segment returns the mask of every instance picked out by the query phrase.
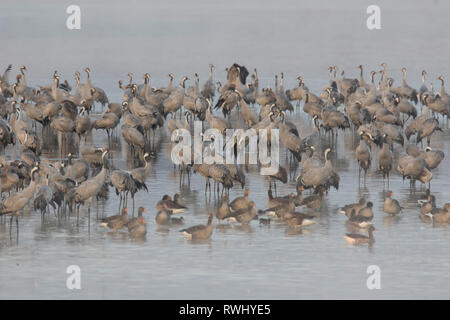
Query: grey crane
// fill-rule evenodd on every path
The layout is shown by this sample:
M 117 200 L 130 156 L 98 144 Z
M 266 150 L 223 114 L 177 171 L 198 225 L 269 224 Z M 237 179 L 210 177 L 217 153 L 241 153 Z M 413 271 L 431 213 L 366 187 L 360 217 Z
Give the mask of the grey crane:
M 275 94 L 276 98 L 276 104 L 279 109 L 283 111 L 289 110 L 290 111 L 294 111 L 294 109 L 287 96 L 284 90 L 284 74 L 282 71 L 280 78 L 280 86 L 278 90 L 277 90 Z
M 168 121 L 167 124 L 168 129 L 171 134 L 175 131 L 175 130 L 180 129 L 190 130 L 189 119 L 189 117 L 193 114 L 189 111 L 186 111 L 184 117 L 185 120 L 184 123 L 178 120 L 173 118 Z
M 81 148 L 80 152 L 83 158 L 88 162 L 91 167 L 102 167 L 103 165 L 104 160 L 102 155 L 105 150 L 104 148 L 95 146 L 86 146 L 82 148 Z
M 150 155 L 149 153 L 145 153 L 143 157 L 145 163 L 146 164 L 142 167 L 135 168 L 130 171 L 130 173 L 135 183 L 138 190 L 143 189 L 145 189 L 148 193 L 148 189 L 146 184 L 145 181 L 150 172 L 151 168 L 150 161 Z
M 424 70 L 422 70 L 421 75 L 421 86 L 418 91 L 418 95 L 419 101 L 423 104 L 424 104 L 423 95 L 424 93 L 429 92 L 428 88 L 425 83 L 426 77 L 427 72 Z
M 64 165 L 65 169 L 65 176 L 70 178 L 77 182 L 79 184 L 87 180 L 89 175 L 89 166 L 88 162 L 84 159 L 83 158 L 75 159 L 74 161 L 74 157 L 72 153 L 69 153 L 67 157 L 67 165 Z
M 96 196 L 101 192 L 104 185 L 106 181 L 107 173 L 107 167 L 106 156 L 109 150 L 105 149 L 102 149 L 101 159 L 102 161 L 102 168 L 100 172 L 95 176 L 91 178 L 86 180 L 76 187 L 72 191 L 70 199 L 71 203 L 77 205 L 77 223 L 79 223 L 79 207 L 84 201 L 88 200 L 88 205 L 89 219 L 90 221 L 90 208 L 91 204 Z
M 133 149 L 137 148 L 137 150 L 142 157 L 145 147 L 146 143 L 144 135 L 136 128 L 132 127 L 127 124 L 123 124 L 121 128 L 121 132 L 124 139 Z
M 402 75 L 403 73 L 402 79 L 402 83 L 401 87 L 394 88 L 390 89 L 395 93 L 399 94 L 401 97 L 406 98 L 412 101 L 417 104 L 418 100 L 417 95 L 417 90 L 409 86 L 406 81 L 406 75 L 407 71 L 405 67 L 403 67 L 402 70 Z
M 426 168 L 426 164 L 423 158 L 409 155 L 401 155 L 398 160 L 397 170 L 402 174 L 403 178 L 407 178 L 410 179 L 410 186 L 412 187 L 417 179 L 423 183 L 427 183 L 431 181 L 432 177 L 431 171 Z
M 183 103 L 183 101 L 185 94 L 185 81 L 190 79 L 188 77 L 184 76 L 180 82 L 181 88 L 177 88 L 172 91 L 167 99 L 164 100 L 162 104 L 163 108 L 163 114 L 165 118 L 166 118 L 169 113 L 174 117 L 174 113 L 180 109 Z
M 243 98 L 241 94 L 238 90 L 234 91 L 238 94 L 238 98 L 240 106 L 242 118 L 249 127 L 253 126 L 254 125 L 258 122 L 258 118 L 256 113 L 251 109 L 250 108 L 247 103 Z
M 393 156 L 391 152 L 387 143 L 383 143 L 383 145 L 380 151 L 377 156 L 378 168 L 383 174 L 383 183 L 385 178 L 387 178 L 388 182 L 388 186 L 389 184 L 389 177 L 393 162 Z
M 77 134 L 80 141 L 82 134 L 85 138 L 85 142 L 86 142 L 87 136 L 90 131 L 91 131 L 92 127 L 90 116 L 86 114 L 86 110 L 83 106 L 80 110 L 80 114 L 76 117 L 75 122 L 75 131 Z
M 110 177 L 110 181 L 111 185 L 115 188 L 117 195 L 120 195 L 119 208 L 120 211 L 121 206 L 126 207 L 127 205 L 128 194 L 130 194 L 133 201 L 133 214 L 134 212 L 134 196 L 138 189 L 134 180 L 131 174 L 123 170 L 118 169 L 111 171 Z
M 4 149 L 7 145 L 12 144 L 14 144 L 14 138 L 13 134 L 12 129 L 7 121 L 5 121 L 2 119 L 0 119 L 0 144 Z
M 212 101 L 213 101 L 215 94 L 216 87 L 215 86 L 213 79 L 213 73 L 214 65 L 210 64 L 209 67 L 210 71 L 209 76 L 207 80 L 203 86 L 201 93 L 204 97 L 209 99 Z
M 212 178 L 217 184 L 217 194 L 219 191 L 220 185 L 221 183 L 223 187 L 222 192 L 222 194 L 225 188 L 228 192 L 228 190 L 233 187 L 233 180 L 229 169 L 228 169 L 226 165 L 222 164 L 210 164 L 212 165 L 208 165 L 208 176 Z
M 438 167 L 445 157 L 445 153 L 443 151 L 439 150 L 434 150 L 430 147 L 426 147 L 425 152 L 420 155 L 425 161 L 429 170 L 432 170 Z
M 370 84 L 367 84 L 364 79 L 363 71 L 363 67 L 364 66 L 360 65 L 358 67 L 360 70 L 360 77 L 359 81 L 360 87 L 362 87 L 368 91 L 370 90 Z
M 381 146 L 383 139 L 381 134 L 379 130 L 375 124 L 371 123 L 367 123 L 362 125 L 358 128 L 357 133 L 362 139 L 369 143 L 370 147 L 372 143 L 378 146 Z
M 290 151 L 297 161 L 301 161 L 301 153 L 305 151 L 306 149 L 306 141 L 301 139 L 296 135 L 292 133 L 284 123 L 278 123 L 280 138 L 281 143 Z M 283 117 L 283 121 L 285 120 L 284 115 L 282 112 Z
M 53 192 L 51 188 L 49 187 L 49 183 L 48 176 L 43 179 L 40 179 L 40 182 L 35 193 L 33 202 L 34 206 L 34 210 L 40 210 L 41 212 L 41 218 L 43 221 L 49 205 L 51 205 L 56 211 L 56 205 L 53 201 Z
M 371 156 L 370 151 L 365 142 L 361 139 L 359 144 L 355 151 L 355 156 L 358 162 L 359 168 L 359 179 L 361 175 L 361 171 L 364 170 L 364 180 L 365 180 L 367 172 L 370 167 L 371 163 Z
M 206 111 L 206 120 L 211 128 L 219 130 L 222 134 L 226 135 L 226 129 L 230 128 L 229 127 L 225 120 L 220 118 L 213 115 L 211 109 L 211 103 L 208 99 L 207 101 L 208 103 L 208 107 Z
M 401 129 L 394 125 L 381 122 L 377 122 L 375 123 L 380 131 L 381 134 L 385 141 L 392 145 L 394 142 L 400 144 L 403 148 L 404 144 L 404 141 L 403 132 Z
M 101 118 L 93 122 L 92 127 L 96 129 L 102 129 L 106 130 L 108 139 L 108 147 L 111 147 L 111 136 L 112 132 L 111 131 L 115 129 L 118 124 L 119 124 L 120 120 L 115 113 L 105 112 L 104 111 L 101 117 Z
M 359 86 L 359 81 L 356 79 L 352 79 L 344 78 L 340 79 L 336 77 L 336 74 L 338 70 L 338 66 L 334 66 L 333 68 L 335 72 L 334 81 L 335 79 L 338 88 L 341 93 L 346 97 L 347 97 L 356 91 L 356 90 Z
M 192 165 L 192 170 L 193 168 L 194 173 L 198 173 L 197 172 L 204 177 L 205 177 L 205 195 L 209 186 L 210 191 L 211 189 L 209 178 L 210 178 L 209 171 L 209 165 L 205 164 L 206 163 L 202 163 L 200 164 L 196 164 Z
M 304 84 L 303 78 L 300 76 L 298 76 L 297 79 L 299 81 L 298 86 L 292 89 L 289 89 L 285 91 L 286 96 L 287 96 L 290 101 L 297 101 L 297 107 L 299 106 L 301 101 L 306 95 L 309 91 L 309 90 Z
M 18 186 L 20 179 L 18 174 L 15 169 L 15 167 L 10 164 L 6 164 L 0 163 L 0 180 L 1 190 L 2 200 L 3 198 L 3 194 L 9 193 L 10 191 Z
M 408 118 L 403 120 L 403 123 L 406 123 L 409 119 L 411 116 L 414 120 L 417 116 L 417 109 L 410 103 L 404 99 L 400 98 L 396 98 L 395 101 L 397 108 L 399 112 L 404 114 L 408 116 Z
M 430 146 L 432 134 L 437 131 L 441 131 L 442 133 L 442 129 L 439 127 L 439 123 L 437 119 L 433 118 L 428 118 L 430 119 L 425 120 L 420 127 L 419 131 L 418 129 L 416 144 L 422 141 L 422 139 L 427 138 L 427 146 Z
M 6 98 L 12 96 L 13 94 L 10 90 L 9 78 L 9 74 L 12 69 L 12 65 L 10 64 L 9 64 L 2 75 L 0 75 L 0 91 L 4 96 Z
M 449 110 L 450 106 L 449 104 L 449 100 L 441 96 L 440 93 L 436 94 L 433 98 L 429 93 L 424 93 L 423 96 L 424 105 L 428 107 L 432 110 L 433 114 L 437 113 L 442 115 L 443 116 L 447 115 L 448 116 L 450 111 Z
M 328 155 L 331 149 L 327 148 L 324 153 L 325 163 L 323 166 L 315 167 L 297 177 L 297 182 L 306 189 L 314 188 L 316 192 L 325 189 L 329 189 L 331 185 L 337 190 L 339 186 L 339 175 L 333 170 L 331 162 Z
M 19 233 L 19 226 L 18 217 L 22 209 L 32 200 L 36 190 L 39 180 L 38 167 L 34 167 L 31 171 L 30 175 L 31 177 L 31 182 L 26 188 L 19 192 L 17 192 L 0 203 L 0 216 L 3 215 L 10 214 L 11 217 L 10 222 L 10 236 L 12 229 L 12 221 L 14 216 L 16 221 L 17 236 L 17 240 Z

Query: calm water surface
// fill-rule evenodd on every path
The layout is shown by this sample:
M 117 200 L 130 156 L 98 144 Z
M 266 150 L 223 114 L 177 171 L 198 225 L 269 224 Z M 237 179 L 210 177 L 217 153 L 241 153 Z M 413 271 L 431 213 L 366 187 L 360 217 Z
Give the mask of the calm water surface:
M 184 240 L 178 232 L 179 226 L 159 230 L 154 220 L 156 203 L 164 194 L 181 192 L 189 209 L 184 214 L 185 226 L 206 223 L 208 213 L 213 211 L 218 200 L 204 194 L 204 178 L 197 174 L 192 175 L 190 186 L 179 187 L 179 178 L 170 160 L 168 132 L 164 129 L 158 132 L 159 150 L 146 183 L 150 192 L 140 191 L 135 196 L 136 206 L 148 207 L 147 222 L 148 232 L 145 241 L 131 241 L 126 231 L 113 233 L 98 226 L 98 218 L 118 214 L 118 198 L 112 188 L 107 201 L 94 202 L 89 222 L 85 208 L 78 228 L 75 219 L 58 219 L 50 214 L 42 225 L 39 213 L 28 211 L 20 218 L 20 242 L 10 240 L 8 223 L 0 223 L 0 299 L 32 298 L 81 299 L 85 298 L 126 299 L 230 299 L 281 299 L 326 298 L 349 299 L 450 298 L 450 226 L 434 227 L 421 221 L 416 200 L 424 196 L 425 189 L 419 182 L 414 193 L 410 191 L 408 182 L 395 173 L 391 177 L 390 188 L 405 209 L 397 220 L 383 213 L 383 179 L 375 170 L 376 150 L 372 155 L 372 166 L 365 183 L 358 184 L 358 166 L 353 154 L 357 141 L 350 130 L 340 134 L 331 159 L 341 178 L 339 191 L 330 191 L 319 215 L 318 224 L 293 233 L 282 224 L 260 226 L 256 220 L 244 227 L 239 225 L 219 226 L 215 220 L 212 239 L 199 243 Z M 399 4 L 384 11 L 385 27 L 377 36 L 367 30 L 355 28 L 350 18 L 358 19 L 357 24 L 364 24 L 364 18 L 353 5 L 359 2 L 349 1 L 349 10 L 333 6 L 328 9 L 318 9 L 309 1 L 306 10 L 279 9 L 272 20 L 274 7 L 261 6 L 256 17 L 248 14 L 252 9 L 250 5 L 237 13 L 251 20 L 232 27 L 249 31 L 249 37 L 240 35 L 235 42 L 222 26 L 233 18 L 230 12 L 215 16 L 210 13 L 225 8 L 212 6 L 199 12 L 193 8 L 178 8 L 159 3 L 150 14 L 173 12 L 165 23 L 154 19 L 150 22 L 166 32 L 155 37 L 156 45 L 140 41 L 145 39 L 142 29 L 127 23 L 134 17 L 138 25 L 147 28 L 138 1 L 127 18 L 120 15 L 121 5 L 108 7 L 105 17 L 86 12 L 86 27 L 96 25 L 96 21 L 108 20 L 113 26 L 75 36 L 65 49 L 61 44 L 65 31 L 51 28 L 55 8 L 29 6 L 28 12 L 47 12 L 48 19 L 42 22 L 35 16 L 29 19 L 38 21 L 35 29 L 21 29 L 17 22 L 21 12 L 15 3 L 6 1 L 9 14 L 2 11 L 0 25 L 9 25 L 1 39 L 9 43 L 0 62 L 1 69 L 9 63 L 24 64 L 31 70 L 28 80 L 31 85 L 50 83 L 51 74 L 56 67 L 70 82 L 74 71 L 90 64 L 94 84 L 105 89 L 111 101 L 120 102 L 117 80 L 133 70 L 138 78 L 146 71 L 154 71 L 153 86 L 165 86 L 168 72 L 191 75 L 199 71 L 202 84 L 207 74 L 207 64 L 218 57 L 216 79 L 224 80 L 224 68 L 236 60 L 250 68 L 261 67 L 262 86 L 273 85 L 273 73 L 284 71 L 288 76 L 286 88 L 295 86 L 295 77 L 301 73 L 312 92 L 319 93 L 328 80 L 326 68 L 329 64 L 343 65 L 347 76 L 357 76 L 357 64 L 368 64 L 366 74 L 383 62 L 388 62 L 390 75 L 399 83 L 403 64 L 408 65 L 408 83 L 418 88 L 420 84 L 419 71 L 425 67 L 438 89 L 436 78 L 440 73 L 450 78 L 448 58 L 440 54 L 430 58 L 430 46 L 439 47 L 441 52 L 448 52 L 450 45 L 444 31 L 448 25 L 449 6 L 435 0 L 433 10 L 420 3 L 404 7 Z M 342 237 L 347 231 L 345 217 L 338 213 L 339 207 L 358 200 L 363 195 L 374 203 L 375 243 L 373 247 L 348 245 Z M 446 152 L 447 156 L 438 169 L 433 171 L 432 190 L 439 206 L 449 201 L 450 185 L 449 128 L 443 121 L 444 132 L 433 135 L 432 147 Z M 247 174 L 248 186 L 259 210 L 266 207 L 268 180 L 252 169 Z M 117 168 L 127 169 L 127 148 L 118 130 L 112 149 L 112 159 Z M 66 269 L 70 264 L 81 267 L 82 290 L 68 290 Z M 367 290 L 368 265 L 378 265 L 381 270 L 381 290 Z M 299 127 L 302 136 L 311 133 L 311 120 L 302 112 L 297 111 L 288 118 Z M 30 43 L 49 49 L 49 59 L 30 55 L 26 51 Z M 107 145 L 104 131 L 93 131 L 86 144 Z M 272 31 L 273 45 L 262 46 L 258 26 Z M 278 195 L 285 195 L 295 190 L 295 180 L 277 186 Z M 137 48 L 125 50 L 119 45 L 123 39 L 134 40 Z M 211 22 L 219 18 L 218 27 L 211 32 L 200 27 Z M 205 51 L 194 49 L 193 43 L 211 40 Z M 303 42 L 292 41 L 293 30 L 305 33 Z M 186 41 L 185 55 L 170 40 Z M 230 190 L 231 199 L 243 193 L 239 185 Z M 15 150 L 9 147 L 4 153 L 11 159 L 16 158 Z M 280 21 L 280 25 L 268 26 L 261 21 Z M 223 42 L 236 44 L 236 50 L 227 49 Z M 395 146 L 395 158 L 404 152 L 401 147 Z M 243 40 L 250 38 L 256 39 L 249 47 Z M 194 23 L 198 15 L 202 17 L 201 23 Z M 342 29 L 332 28 L 339 22 Z M 187 12 L 182 17 L 177 10 Z M 352 37 L 347 36 L 354 27 Z

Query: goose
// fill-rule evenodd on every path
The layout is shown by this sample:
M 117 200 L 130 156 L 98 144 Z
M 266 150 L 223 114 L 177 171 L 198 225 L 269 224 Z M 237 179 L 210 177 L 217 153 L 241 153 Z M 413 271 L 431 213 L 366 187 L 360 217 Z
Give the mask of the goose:
M 449 213 L 450 207 L 450 203 L 446 203 L 442 209 L 440 208 L 435 208 L 431 210 L 431 212 L 426 213 L 426 216 L 430 217 L 433 223 L 447 223 L 450 219 L 450 211 Z
M 171 219 L 172 211 L 171 211 L 167 208 L 167 204 L 163 203 L 162 206 L 161 210 L 158 211 L 155 217 L 155 219 L 156 223 L 160 226 L 166 226 L 170 224 L 171 223 Z
M 339 212 L 347 216 L 347 217 L 351 217 L 352 210 L 355 210 L 356 214 L 360 209 L 364 208 L 366 204 L 366 200 L 365 197 L 361 197 L 357 203 L 353 203 L 346 205 L 343 207 L 339 209 Z
M 318 194 L 314 194 L 304 198 L 300 201 L 299 206 L 304 207 L 315 210 L 317 210 L 321 208 L 325 199 L 325 196 L 322 190 Z
M 127 208 L 123 208 L 120 215 L 116 215 L 105 218 L 102 219 L 100 224 L 98 225 L 101 227 L 105 227 L 111 229 L 115 231 L 118 230 L 127 225 L 128 221 L 129 221 L 128 212 Z
M 375 241 L 373 234 L 373 231 L 376 231 L 375 227 L 371 226 L 367 229 L 368 231 L 368 236 L 363 235 L 355 233 L 346 234 L 344 237 L 347 241 L 347 242 L 352 244 L 357 245 L 368 243 L 369 245 L 374 243 Z
M 210 238 L 213 232 L 212 224 L 213 216 L 214 215 L 210 214 L 209 213 L 207 225 L 197 225 L 184 229 L 180 230 L 180 232 L 188 238 L 193 240 L 198 239 L 206 239 Z
M 398 201 L 396 199 L 392 199 L 392 196 L 395 194 L 390 190 L 388 190 L 386 194 L 386 198 L 384 202 L 384 206 L 383 208 L 384 212 L 385 212 L 392 215 L 396 215 L 403 209 L 400 205 Z
M 144 217 L 143 218 L 143 213 L 149 212 L 143 207 L 141 205 L 138 209 L 138 216 L 127 220 L 127 222 L 123 225 L 126 227 L 127 227 L 129 232 L 131 232 L 131 230 L 142 223 L 142 221 L 141 221 Z M 125 210 L 126 213 L 126 208 L 124 208 Z
M 369 201 L 370 202 L 367 202 L 365 207 L 361 208 L 356 214 L 358 216 L 362 216 L 371 219 L 373 218 L 373 203 Z
M 145 237 L 146 233 L 147 233 L 146 222 L 144 218 L 140 218 L 137 223 L 133 227 L 128 229 L 130 237 L 134 239 L 141 238 Z
M 163 200 L 158 201 L 156 208 L 159 212 L 163 209 L 165 209 L 169 211 L 173 214 L 185 212 L 186 206 L 181 205 L 174 201 L 172 199 L 169 195 L 164 195 L 162 199 Z
M 228 198 L 227 194 L 224 194 L 222 200 L 222 202 L 216 213 L 216 217 L 220 224 L 220 221 L 225 219 L 231 212 L 231 210 L 228 202 Z
M 356 210 L 353 208 L 351 211 L 350 218 L 349 216 L 348 223 L 351 225 L 358 226 L 356 227 L 362 228 L 366 228 L 371 226 L 373 224 L 371 223 L 372 217 L 367 217 L 363 215 L 357 214 L 356 215 Z M 360 210 L 360 211 L 364 209 L 364 208 Z
M 243 209 L 248 208 L 249 204 L 252 201 L 249 199 L 250 191 L 249 189 L 245 189 L 244 192 L 243 196 L 235 198 L 230 204 L 232 211 L 236 211 L 240 209 Z
M 316 218 L 312 215 L 308 215 L 303 213 L 293 212 L 288 212 L 284 215 L 283 219 L 289 227 L 297 228 L 312 225 L 318 223 L 315 221 L 311 219 Z
M 224 219 L 225 220 L 234 222 L 238 222 L 243 224 L 247 224 L 252 220 L 254 219 L 256 215 L 256 211 L 254 207 L 256 206 L 255 202 L 251 201 L 249 201 L 247 205 L 247 207 L 244 207 L 234 211 L 230 211 Z

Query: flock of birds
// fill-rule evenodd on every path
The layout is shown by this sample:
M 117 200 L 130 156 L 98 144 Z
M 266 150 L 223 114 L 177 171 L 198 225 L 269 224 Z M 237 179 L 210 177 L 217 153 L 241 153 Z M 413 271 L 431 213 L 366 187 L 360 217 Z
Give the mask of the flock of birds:
M 394 86 L 394 79 L 388 76 L 386 64 L 381 64 L 383 70 L 370 72 L 370 82 L 365 81 L 361 64 L 359 79 L 348 78 L 335 66 L 329 68 L 329 82 L 318 96 L 310 91 L 301 76 L 297 78 L 299 86 L 284 90 L 284 73 L 275 77 L 274 87 L 261 88 L 256 68 L 251 76 L 246 67 L 235 64 L 226 69 L 227 79 L 224 85 L 213 80 L 214 65 L 210 65 L 209 79 L 200 87 L 199 75 L 194 76 L 194 85 L 186 88 L 187 77 L 182 77 L 180 84 L 176 85 L 171 73 L 167 87 L 155 88 L 151 86 L 151 76 L 146 73 L 142 84 L 135 83 L 130 72 L 127 85 L 120 79 L 119 88 L 123 91 L 121 103 L 110 102 L 105 91 L 91 83 L 91 69 L 85 68 L 87 79 L 82 84 L 80 72 L 75 72 L 75 87 L 66 80 L 62 82 L 56 70 L 51 84 L 34 87 L 27 86 L 26 66 L 21 66 L 14 82 L 10 82 L 9 75 L 12 69 L 10 64 L 0 78 L 0 144 L 5 156 L 0 157 L 1 202 L 0 217 L 10 215 L 10 235 L 14 218 L 19 236 L 19 215 L 28 208 L 41 213 L 41 219 L 53 208 L 56 216 L 67 214 L 76 216 L 78 224 L 80 206 L 87 204 L 89 219 L 92 201 L 107 198 L 111 186 L 119 197 L 119 214 L 102 219 L 100 225 L 116 231 L 127 227 L 131 238 L 142 237 L 147 233 L 144 207 L 138 207 L 138 215 L 134 218 L 134 197 L 137 192 L 146 191 L 152 161 L 160 150 L 155 137 L 166 128 L 172 135 L 172 146 L 181 139 L 175 134 L 178 129 L 192 130 L 193 120 L 201 120 L 204 127 L 216 129 L 223 135 L 231 128 L 267 129 L 269 134 L 276 128 L 289 163 L 289 173 L 281 164 L 277 173 L 269 176 L 267 209 L 256 210 L 256 203 L 249 198 L 250 190 L 246 187 L 246 165 L 230 164 L 183 163 L 178 166 L 180 185 L 195 172 L 206 178 L 205 195 L 214 180 L 213 192 L 221 198 L 214 217 L 221 221 L 245 224 L 258 219 L 260 224 L 270 224 L 272 217 L 292 228 L 302 228 L 315 223 L 315 212 L 321 208 L 331 188 L 338 190 L 340 178 L 328 155 L 335 150 L 339 131 L 350 130 L 359 140 L 354 155 L 364 179 L 373 162 L 389 186 L 389 176 L 396 172 L 410 180 L 410 187 L 415 188 L 416 180 L 428 185 L 425 197 L 419 201 L 421 218 L 426 222 L 448 223 L 450 203 L 439 209 L 431 189 L 432 171 L 444 160 L 444 152 L 431 148 L 431 137 L 441 129 L 439 117 L 448 119 L 450 112 L 450 98 L 445 89 L 443 75 L 438 78 L 442 83 L 439 93 L 425 84 L 426 72 L 422 70 L 422 85 L 418 90 L 407 85 L 405 68 L 400 86 Z M 373 243 L 373 203 L 362 197 L 358 203 L 345 205 L 340 211 L 347 216 L 349 224 L 369 233 L 351 233 L 344 235 L 347 241 L 354 244 Z M 184 224 L 184 218 L 172 216 L 186 209 L 181 194 L 165 195 L 156 205 L 156 223 L 161 226 Z M 133 161 L 133 168 L 125 170 L 116 167 L 109 155 L 118 127 L 128 147 L 128 154 Z M 312 133 L 301 138 L 298 127 L 288 119 L 287 113 L 295 111 L 303 100 L 303 111 L 312 119 Z M 207 225 L 196 225 L 180 231 L 194 240 L 211 238 L 213 214 L 209 213 Z M 108 146 L 92 146 L 85 142 L 93 130 L 106 130 Z M 386 194 L 384 212 L 397 216 L 403 209 L 390 190 Z M 289 178 L 297 180 L 296 194 L 281 196 L 276 195 L 276 183 L 287 183 Z M 215 156 L 223 156 L 224 150 L 216 150 L 213 137 L 203 143 L 203 148 Z M 237 183 L 245 193 L 229 203 L 229 191 Z M 8 146 L 19 150 L 19 159 L 6 159 Z M 58 160 L 44 156 L 55 149 L 61 154 Z M 133 218 L 128 215 L 128 197 L 133 201 Z M 400 149 L 400 156 L 395 160 L 394 147 Z M 233 142 L 236 157 L 238 142 L 235 138 Z M 302 193 L 306 190 L 312 191 L 306 198 Z M 237 115 L 238 121 L 230 121 L 233 114 Z M 222 110 L 223 117 L 213 113 Z M 102 113 L 94 112 L 101 105 Z M 299 207 L 306 208 L 303 212 L 296 211 Z M 379 73 L 380 77 L 377 84 L 375 78 Z

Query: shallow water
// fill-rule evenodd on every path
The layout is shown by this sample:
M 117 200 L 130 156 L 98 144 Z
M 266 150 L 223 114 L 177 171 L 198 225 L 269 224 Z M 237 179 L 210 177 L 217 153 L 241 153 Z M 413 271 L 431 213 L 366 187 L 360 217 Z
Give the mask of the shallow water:
M 50 213 L 42 225 L 39 213 L 27 211 L 20 219 L 20 240 L 9 239 L 9 223 L 0 223 L 0 298 L 75 299 L 89 298 L 122 299 L 273 299 L 333 298 L 342 299 L 420 298 L 435 299 L 449 298 L 450 287 L 449 260 L 450 227 L 425 224 L 420 219 L 416 200 L 424 196 L 425 188 L 419 182 L 412 193 L 407 182 L 396 173 L 391 176 L 389 187 L 405 209 L 397 220 L 383 214 L 383 178 L 375 172 L 376 150 L 372 156 L 372 167 L 365 182 L 358 183 L 358 167 L 353 155 L 357 140 L 350 131 L 339 133 L 337 147 L 331 154 L 334 166 L 340 174 L 340 188 L 329 193 L 316 225 L 295 232 L 273 221 L 270 226 L 260 226 L 256 220 L 246 227 L 238 225 L 218 226 L 216 220 L 211 240 L 198 243 L 184 240 L 178 232 L 180 225 L 159 230 L 154 220 L 156 203 L 164 194 L 180 192 L 179 179 L 170 160 L 168 133 L 158 132 L 159 150 L 147 182 L 150 192 L 141 191 L 136 194 L 135 204 L 150 209 L 146 217 L 148 231 L 145 241 L 132 241 L 126 231 L 113 233 L 99 227 L 97 218 L 118 214 L 118 199 L 111 187 L 107 201 L 94 202 L 89 221 L 86 209 L 81 210 L 80 227 L 76 226 L 76 219 L 58 219 Z M 352 37 L 346 37 L 357 22 L 364 24 L 363 13 L 359 14 L 354 1 L 348 1 L 348 10 L 340 7 L 317 8 L 311 3 L 295 10 L 279 9 L 275 18 L 269 5 L 260 7 L 258 17 L 246 15 L 253 10 L 250 5 L 237 12 L 231 9 L 218 17 L 211 14 L 222 7 L 212 5 L 202 11 L 157 3 L 150 15 L 171 12 L 166 22 L 162 19 L 151 22 L 167 32 L 157 40 L 158 50 L 150 51 L 152 45 L 140 42 L 146 35 L 139 27 L 126 24 L 134 19 L 142 26 L 144 16 L 137 1 L 127 17 L 120 16 L 121 5 L 110 5 L 99 21 L 109 20 L 113 27 L 86 31 L 64 48 L 60 46 L 65 31 L 49 27 L 55 18 L 39 21 L 35 31 L 19 27 L 16 19 L 21 14 L 14 2 L 7 2 L 9 16 L 2 9 L 0 24 L 6 23 L 10 26 L 0 39 L 8 44 L 0 65 L 25 63 L 30 70 L 29 81 L 30 85 L 47 84 L 54 67 L 70 82 L 73 71 L 87 65 L 92 67 L 94 84 L 105 89 L 111 101 L 121 100 L 116 81 L 132 69 L 139 76 L 146 71 L 154 72 L 153 87 L 167 84 L 166 73 L 175 70 L 177 75 L 198 72 L 203 80 L 211 57 L 218 57 L 216 79 L 224 80 L 224 68 L 236 60 L 250 68 L 261 67 L 262 85 L 273 85 L 272 74 L 284 70 L 288 76 L 286 88 L 296 86 L 294 79 L 301 72 L 309 89 L 318 94 L 329 78 L 325 68 L 330 64 L 343 65 L 347 75 L 357 76 L 354 66 L 363 63 L 368 64 L 366 75 L 381 62 L 388 62 L 390 73 L 399 84 L 402 64 L 408 65 L 408 83 L 416 87 L 420 86 L 419 71 L 426 67 L 432 82 L 441 73 L 448 76 L 448 58 L 440 55 L 430 57 L 429 47 L 439 45 L 444 53 L 450 49 L 447 37 L 439 39 L 448 24 L 449 5 L 434 1 L 424 17 L 425 4 L 416 3 L 403 7 L 401 1 L 395 8 L 382 1 L 384 28 L 377 34 L 356 27 Z M 343 237 L 348 231 L 345 217 L 337 212 L 339 207 L 358 200 L 364 194 L 374 205 L 375 244 L 371 247 L 347 245 Z M 213 196 L 205 196 L 204 178 L 194 173 L 189 187 L 183 185 L 181 192 L 189 209 L 183 215 L 186 226 L 205 223 L 216 202 Z M 449 201 L 450 161 L 448 156 L 433 173 L 431 188 L 439 206 Z M 222 27 L 209 32 L 198 26 L 218 18 L 221 26 L 232 19 L 231 12 L 247 16 L 250 22 L 239 22 L 237 27 L 247 27 L 248 35 L 239 34 L 236 42 L 231 41 Z M 205 52 L 188 45 L 183 56 L 170 41 L 183 35 L 184 42 L 205 40 L 215 32 L 241 50 L 227 50 L 220 41 L 213 40 Z M 259 210 L 266 207 L 268 181 L 252 169 L 247 175 L 248 188 Z M 114 165 L 123 169 L 128 168 L 126 147 L 118 130 L 112 153 Z M 70 264 L 81 267 L 81 290 L 68 290 L 66 269 Z M 366 285 L 368 265 L 378 265 L 381 270 L 381 290 L 369 290 Z M 261 44 L 258 26 L 272 30 L 274 45 L 245 47 L 243 40 L 254 37 L 256 43 Z M 41 39 L 41 47 L 50 46 L 49 58 L 33 57 L 24 50 L 36 31 L 33 43 Z M 433 135 L 432 147 L 446 152 L 450 149 L 448 124 L 443 121 L 444 132 Z M 311 120 L 302 112 L 297 111 L 288 118 L 299 126 L 302 137 L 310 132 Z M 94 130 L 86 144 L 107 145 L 106 133 Z M 122 39 L 135 40 L 138 44 L 132 53 L 120 56 Z M 285 195 L 295 190 L 295 180 L 277 184 L 278 195 Z M 292 30 L 301 28 L 305 40 L 293 43 L 289 41 Z M 99 55 L 98 41 L 118 49 L 105 52 L 103 62 Z M 97 22 L 88 9 L 86 13 L 86 27 Z M 243 193 L 239 185 L 230 190 L 231 199 Z M 192 33 L 178 33 L 177 20 Z M 56 9 L 52 0 L 45 5 L 54 5 L 46 13 L 50 18 Z M 317 17 L 329 32 L 319 32 Z M 27 11 L 43 12 L 45 7 L 31 7 Z M 14 150 L 8 148 L 5 155 L 15 158 Z M 144 60 L 144 52 L 152 53 L 151 61 Z M 340 30 L 332 28 L 336 21 L 342 22 Z M 86 43 L 91 50 L 79 48 L 80 43 Z M 404 151 L 395 146 L 396 157 Z M 269 27 L 263 22 L 269 19 L 274 23 Z M 207 20 L 195 20 L 198 15 Z M 39 33 L 45 30 L 56 34 Z M 283 50 L 273 49 L 278 44 Z M 48 157 L 57 158 L 52 152 Z

